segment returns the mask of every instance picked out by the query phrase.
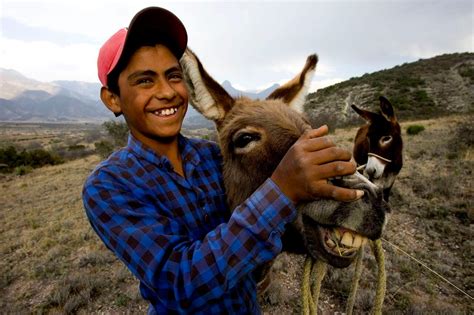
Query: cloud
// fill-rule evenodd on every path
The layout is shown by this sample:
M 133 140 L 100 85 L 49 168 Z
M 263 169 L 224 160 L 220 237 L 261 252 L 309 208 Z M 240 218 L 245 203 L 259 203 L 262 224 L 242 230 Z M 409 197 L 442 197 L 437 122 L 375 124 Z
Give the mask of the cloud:
M 0 41 L 1 50 L 0 67 L 14 69 L 31 78 L 42 81 L 65 80 L 76 80 L 97 82 L 96 67 L 97 49 L 94 45 L 86 44 L 80 44 L 60 45 L 45 41 L 39 41 L 27 42 L 20 40 L 16 40 L 1 38 Z M 8 46 L 8 49 L 3 48 Z
M 157 4 L 168 8 L 181 18 L 188 30 L 190 47 L 196 52 L 211 75 L 219 82 L 230 80 L 233 85 L 252 89 L 267 87 L 276 82 L 286 82 L 300 72 L 307 55 L 317 53 L 320 59 L 314 82 L 330 82 L 356 76 L 443 53 L 473 51 L 473 5 L 471 0 L 463 1 L 418 0 L 375 1 L 357 1 L 247 2 L 201 2 L 161 1 Z M 134 14 L 144 7 L 158 3 L 144 0 L 130 1 L 103 0 L 99 1 L 53 0 L 0 0 L 2 5 L 2 26 L 5 30 L 0 33 L 0 66 L 18 70 L 37 79 L 56 79 L 96 81 L 96 56 L 101 43 L 119 28 L 127 25 Z
M 96 43 L 92 37 L 81 34 L 75 34 L 58 30 L 53 30 L 39 26 L 36 27 L 27 25 L 12 18 L 6 17 L 1 17 L 2 33 L 2 37 L 10 39 L 21 40 L 27 42 L 36 41 L 43 41 L 50 42 L 62 45 L 65 45 L 73 43 Z

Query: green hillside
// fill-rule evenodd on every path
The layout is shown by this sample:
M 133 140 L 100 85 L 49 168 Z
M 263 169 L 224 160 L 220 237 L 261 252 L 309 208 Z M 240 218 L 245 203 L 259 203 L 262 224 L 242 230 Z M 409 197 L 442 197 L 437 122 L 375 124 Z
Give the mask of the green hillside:
M 402 65 L 348 80 L 320 90 L 308 96 L 306 110 L 313 124 L 329 123 L 333 127 L 348 125 L 360 122 L 349 106 L 355 104 L 367 109 L 376 109 L 378 105 L 378 97 L 383 94 L 392 102 L 398 115 L 401 120 L 407 120 L 429 118 L 443 116 L 455 113 L 474 113 L 474 53 L 457 53 L 453 54 L 447 54 Z

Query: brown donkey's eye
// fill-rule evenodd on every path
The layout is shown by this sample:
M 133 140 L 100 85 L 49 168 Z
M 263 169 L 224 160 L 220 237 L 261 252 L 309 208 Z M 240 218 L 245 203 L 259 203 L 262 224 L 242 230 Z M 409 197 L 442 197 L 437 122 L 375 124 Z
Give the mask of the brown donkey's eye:
M 249 143 L 253 141 L 257 141 L 261 139 L 260 135 L 259 134 L 251 133 L 243 133 L 239 135 L 233 140 L 235 148 L 242 148 L 246 147 Z
M 383 136 L 380 140 L 380 144 L 382 145 L 386 145 L 389 144 L 392 140 L 392 136 Z

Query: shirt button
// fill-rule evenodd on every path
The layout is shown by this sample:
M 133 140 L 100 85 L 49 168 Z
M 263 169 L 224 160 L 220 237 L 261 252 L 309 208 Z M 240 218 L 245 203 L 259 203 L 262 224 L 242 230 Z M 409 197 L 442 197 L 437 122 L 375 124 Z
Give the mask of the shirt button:
M 209 216 L 210 215 L 206 214 L 205 213 L 204 218 L 205 223 L 209 223 L 210 219 L 209 220 Z

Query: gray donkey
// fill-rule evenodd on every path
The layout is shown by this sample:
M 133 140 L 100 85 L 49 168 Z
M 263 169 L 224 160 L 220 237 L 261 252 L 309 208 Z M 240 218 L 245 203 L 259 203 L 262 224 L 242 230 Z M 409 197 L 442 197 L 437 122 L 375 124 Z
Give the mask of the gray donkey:
M 203 115 L 215 122 L 224 163 L 223 168 L 224 181 L 230 209 L 233 209 L 251 195 L 273 172 L 289 148 L 310 126 L 303 114 L 303 106 L 318 59 L 316 55 L 309 56 L 301 73 L 292 80 L 276 90 L 264 100 L 251 100 L 243 97 L 233 98 L 208 74 L 196 55 L 188 49 L 180 61 L 184 71 L 190 95 L 190 103 Z M 283 239 L 283 250 L 299 253 L 306 253 L 333 266 L 341 268 L 349 266 L 354 260 L 358 250 L 368 239 L 375 240 L 381 237 L 389 208 L 382 197 L 382 191 L 361 175 L 357 173 L 353 175 L 333 180 L 334 185 L 361 189 L 365 191 L 364 197 L 358 201 L 347 203 L 330 200 L 316 200 L 311 203 L 299 205 L 298 216 L 295 222 L 287 226 Z

